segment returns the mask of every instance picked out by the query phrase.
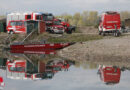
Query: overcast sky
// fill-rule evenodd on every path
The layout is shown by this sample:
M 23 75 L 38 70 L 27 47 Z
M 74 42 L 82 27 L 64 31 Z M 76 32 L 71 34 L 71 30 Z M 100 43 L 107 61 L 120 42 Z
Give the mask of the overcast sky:
M 9 12 L 16 11 L 36 11 L 49 12 L 53 13 L 57 15 L 65 13 L 68 13 L 73 14 L 77 12 L 82 12 L 86 10 L 92 10 L 101 12 L 110 10 L 113 11 L 111 10 L 118 11 L 126 11 L 126 10 L 130 11 L 129 9 L 130 7 L 130 0 L 0 0 L 0 14 L 5 14 Z

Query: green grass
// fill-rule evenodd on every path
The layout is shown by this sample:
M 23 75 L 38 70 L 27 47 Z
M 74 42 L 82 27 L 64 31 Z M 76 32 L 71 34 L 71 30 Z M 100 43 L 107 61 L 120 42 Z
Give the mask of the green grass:
M 46 40 L 47 43 L 58 43 L 73 42 L 84 42 L 92 40 L 96 40 L 101 39 L 104 37 L 102 36 L 101 36 L 94 34 L 95 35 L 91 34 L 93 35 L 89 34 L 77 33 L 68 34 L 64 33 L 63 35 L 53 34 L 44 33 L 42 34 L 36 35 L 38 34 L 34 35 L 33 35 L 26 40 L 25 42 L 27 42 L 31 41 L 32 43 L 32 41 L 37 42 L 35 41 L 39 42 L 45 40 Z M 26 37 L 18 34 L 13 34 L 15 35 L 11 36 L 11 42 L 18 41 L 19 42 L 21 41 Z
M 74 33 L 82 33 L 79 28 L 80 27 L 77 27 Z
M 49 37 L 48 42 L 54 43 L 65 42 L 83 42 L 87 41 L 94 40 L 102 39 L 104 37 L 97 35 L 88 35 L 82 34 L 74 35 L 76 34 L 72 35 L 74 34 L 70 35 L 64 35 L 61 37 L 54 37 L 56 38 L 52 37 L 54 38 L 50 38 Z

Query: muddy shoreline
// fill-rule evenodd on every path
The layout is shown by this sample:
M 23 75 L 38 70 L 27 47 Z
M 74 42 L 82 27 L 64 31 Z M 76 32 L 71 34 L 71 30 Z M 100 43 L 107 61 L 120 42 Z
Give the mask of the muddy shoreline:
M 82 43 L 78 43 L 74 45 L 63 49 L 58 52 L 59 56 L 72 60 L 79 61 L 88 61 L 93 62 L 99 64 L 106 64 L 113 65 L 126 66 L 130 67 L 130 36 L 128 35 L 126 36 L 115 38 L 116 37 L 110 38 L 106 38 L 99 40 L 90 41 Z

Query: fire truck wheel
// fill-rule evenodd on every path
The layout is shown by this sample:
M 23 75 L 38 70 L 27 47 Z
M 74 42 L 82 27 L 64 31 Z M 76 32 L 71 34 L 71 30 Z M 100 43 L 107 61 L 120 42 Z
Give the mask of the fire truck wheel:
M 11 31 L 10 30 L 9 34 L 13 34 L 15 32 Z
M 72 29 L 72 33 L 75 32 L 75 29 Z
M 113 36 L 115 36 L 115 32 L 113 32 Z
M 49 33 L 52 33 L 50 32 L 52 31 L 48 30 Z
M 121 36 L 120 35 L 120 33 L 121 32 L 118 31 L 114 32 L 114 36 L 117 37 Z
M 70 30 L 65 33 L 69 34 L 72 34 L 72 30 Z
M 103 35 L 101 36 L 105 36 L 106 35 L 105 32 L 100 33 Z
M 52 29 L 51 32 L 53 35 L 55 33 Z
M 103 34 L 101 33 L 103 32 L 99 31 L 99 35 Z
M 115 36 L 118 37 L 119 36 L 118 32 L 115 32 Z

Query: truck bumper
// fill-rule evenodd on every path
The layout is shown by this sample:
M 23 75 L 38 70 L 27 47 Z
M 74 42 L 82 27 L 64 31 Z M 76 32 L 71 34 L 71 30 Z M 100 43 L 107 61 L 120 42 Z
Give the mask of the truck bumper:
M 60 30 L 54 29 L 54 31 L 53 29 L 54 33 L 64 33 L 64 30 Z
M 115 29 L 109 29 L 103 28 L 103 31 L 115 31 Z M 117 29 L 117 30 L 121 31 L 121 28 Z

